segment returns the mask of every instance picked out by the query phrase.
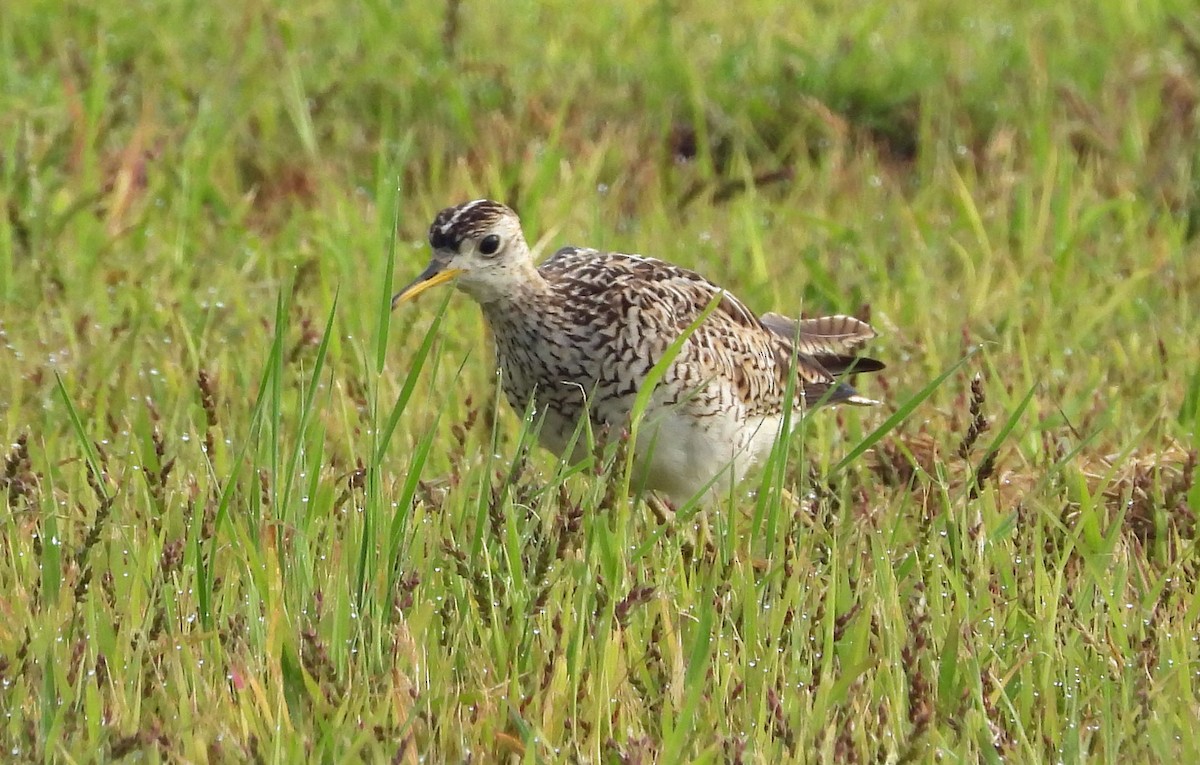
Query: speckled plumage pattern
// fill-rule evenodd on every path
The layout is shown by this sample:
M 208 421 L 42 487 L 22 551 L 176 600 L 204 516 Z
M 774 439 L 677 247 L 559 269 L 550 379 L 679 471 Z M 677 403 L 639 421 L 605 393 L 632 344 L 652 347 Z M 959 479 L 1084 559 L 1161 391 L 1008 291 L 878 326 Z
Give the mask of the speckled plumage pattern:
M 865 323 L 845 315 L 795 321 L 773 313 L 758 318 L 737 299 L 694 272 L 653 258 L 565 246 L 535 269 L 516 214 L 497 202 L 478 200 L 439 212 L 429 232 L 435 260 L 416 285 L 397 296 L 400 301 L 419 291 L 421 281 L 450 268 L 458 277 L 458 286 L 478 301 L 493 334 L 502 387 L 511 405 L 520 413 L 531 406 L 542 419 L 540 435 L 543 446 L 562 453 L 585 412 L 596 427 L 624 428 L 641 384 L 662 355 L 719 295 L 719 304 L 683 345 L 653 395 L 636 453 L 640 479 L 647 489 L 662 491 L 680 503 L 708 486 L 711 495 L 729 488 L 713 478 L 724 477 L 736 482 L 769 452 L 789 407 L 795 412 L 822 403 L 871 404 L 838 377 L 848 371 L 876 371 L 884 365 L 853 354 L 876 333 Z M 797 376 L 790 399 L 787 394 L 793 365 Z

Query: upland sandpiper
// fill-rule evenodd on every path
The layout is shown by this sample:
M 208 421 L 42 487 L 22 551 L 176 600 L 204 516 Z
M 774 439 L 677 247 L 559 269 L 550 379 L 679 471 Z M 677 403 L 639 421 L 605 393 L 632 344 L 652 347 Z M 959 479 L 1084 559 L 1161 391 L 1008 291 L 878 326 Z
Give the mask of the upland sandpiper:
M 503 204 L 483 198 L 443 210 L 435 218 L 428 233 L 433 257 L 427 268 L 392 300 L 394 307 L 431 287 L 452 280 L 479 304 L 493 335 L 502 388 L 517 413 L 532 411 L 540 421 L 540 444 L 560 455 L 569 447 L 586 413 L 595 432 L 618 432 L 627 427 L 638 391 L 657 362 L 707 308 L 712 310 L 685 341 L 651 395 L 634 450 L 637 488 L 661 492 L 678 504 L 705 490 L 709 499 L 727 490 L 770 453 L 790 407 L 794 426 L 803 410 L 824 404 L 873 404 L 840 378 L 850 373 L 881 370 L 884 364 L 855 354 L 876 333 L 867 323 L 845 315 L 796 320 L 772 313 L 756 316 L 737 298 L 692 271 L 653 258 L 567 246 L 536 267 L 517 215 Z M 587 453 L 582 439 L 575 439 L 577 458 Z

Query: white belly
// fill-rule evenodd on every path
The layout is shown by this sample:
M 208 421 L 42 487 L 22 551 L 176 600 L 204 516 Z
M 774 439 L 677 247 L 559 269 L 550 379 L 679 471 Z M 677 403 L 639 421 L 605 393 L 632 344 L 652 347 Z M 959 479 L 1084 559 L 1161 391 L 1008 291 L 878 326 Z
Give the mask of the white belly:
M 635 456 L 635 474 L 632 478 L 632 488 L 664 493 L 679 506 L 703 490 L 706 503 L 726 497 L 752 467 L 763 462 L 770 454 L 782 425 L 782 416 L 747 418 L 738 409 L 699 417 L 677 407 L 662 407 L 647 413 L 640 430 Z M 566 454 L 579 422 L 568 421 L 552 409 L 547 409 L 540 424 L 539 439 L 542 446 L 556 454 Z M 572 459 L 579 460 L 588 457 L 587 436 L 581 432 L 574 445 Z M 792 419 L 793 429 L 800 416 L 797 412 Z
M 706 502 L 727 496 L 752 467 L 763 462 L 769 455 L 779 434 L 783 418 L 773 417 L 741 420 L 733 416 L 713 416 L 700 419 L 664 411 L 657 420 L 651 416 L 645 426 L 645 434 L 640 437 L 636 458 L 639 473 L 634 477 L 644 488 L 665 493 L 677 504 L 682 504 L 704 490 Z

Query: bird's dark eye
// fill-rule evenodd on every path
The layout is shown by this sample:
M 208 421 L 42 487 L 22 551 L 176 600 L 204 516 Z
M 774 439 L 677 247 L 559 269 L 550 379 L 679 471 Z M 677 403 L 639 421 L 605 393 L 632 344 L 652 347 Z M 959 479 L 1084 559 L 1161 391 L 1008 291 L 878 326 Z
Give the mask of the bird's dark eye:
M 485 237 L 481 240 L 479 247 L 479 252 L 484 255 L 491 255 L 497 252 L 500 246 L 501 241 L 499 236 L 493 234 Z

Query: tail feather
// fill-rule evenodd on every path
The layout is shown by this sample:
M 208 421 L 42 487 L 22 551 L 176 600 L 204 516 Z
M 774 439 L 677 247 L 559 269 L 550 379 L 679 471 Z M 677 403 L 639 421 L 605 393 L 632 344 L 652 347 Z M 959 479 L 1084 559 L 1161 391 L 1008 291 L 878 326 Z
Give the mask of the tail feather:
M 759 319 L 763 326 L 787 342 L 778 352 L 794 357 L 806 402 L 809 407 L 831 404 L 844 404 L 864 406 L 874 405 L 878 402 L 860 395 L 856 389 L 840 378 L 883 370 L 886 365 L 875 359 L 857 355 L 859 348 L 878 335 L 869 324 L 850 316 L 836 315 L 797 321 L 776 313 L 766 313 Z
M 795 343 L 797 351 L 811 355 L 852 353 L 878 335 L 868 323 L 850 316 L 836 315 L 798 321 L 775 313 L 765 313 L 759 320 L 768 330 Z
M 845 404 L 859 406 L 868 406 L 879 405 L 878 401 L 864 397 L 853 387 L 845 383 L 839 382 L 832 384 L 805 384 L 803 389 L 806 406 L 811 408 L 826 405 Z
M 850 375 L 880 371 L 887 367 L 884 363 L 870 357 L 846 355 L 821 354 L 813 357 L 826 371 L 835 376 Z

